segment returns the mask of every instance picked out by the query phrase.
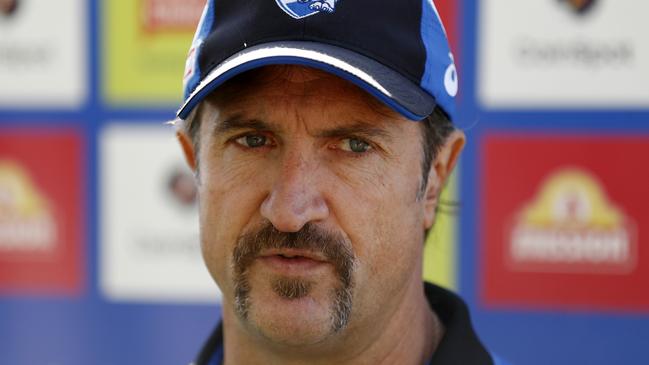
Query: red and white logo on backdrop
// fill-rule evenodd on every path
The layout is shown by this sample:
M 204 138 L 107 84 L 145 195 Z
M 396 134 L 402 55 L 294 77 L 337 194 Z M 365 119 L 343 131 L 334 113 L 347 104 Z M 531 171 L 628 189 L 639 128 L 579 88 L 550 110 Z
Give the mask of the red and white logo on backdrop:
M 49 200 L 35 184 L 32 177 L 22 164 L 12 160 L 0 159 L 0 251 L 8 254 L 31 253 L 47 253 L 55 250 L 58 236 L 54 210 Z
M 553 308 L 580 308 L 649 310 L 649 292 L 638 289 L 649 285 L 649 252 L 640 245 L 649 227 L 649 172 L 641 168 L 649 155 L 649 138 L 621 137 L 585 137 L 506 135 L 489 135 L 482 146 L 482 154 L 485 159 L 483 174 L 482 246 L 482 296 L 487 305 Z
M 194 31 L 202 13 L 205 4 L 205 0 L 141 0 L 141 9 L 142 23 L 145 30 L 150 32 L 167 31 L 175 31 L 190 32 Z
M 82 256 L 83 252 L 81 242 L 85 229 L 85 216 L 81 214 L 83 189 L 81 168 L 82 144 L 80 135 L 74 131 L 45 132 L 34 129 L 0 130 L 0 293 L 28 292 L 48 294 L 75 294 L 79 292 L 83 281 Z
M 508 243 L 506 250 L 506 258 L 512 270 L 543 272 L 578 272 L 598 274 L 631 272 L 635 267 L 637 251 L 636 228 L 632 217 L 628 216 L 606 196 L 605 187 L 589 171 L 573 167 L 562 167 L 551 173 L 541 183 L 535 196 L 516 212 L 512 222 L 505 229 L 505 239 Z

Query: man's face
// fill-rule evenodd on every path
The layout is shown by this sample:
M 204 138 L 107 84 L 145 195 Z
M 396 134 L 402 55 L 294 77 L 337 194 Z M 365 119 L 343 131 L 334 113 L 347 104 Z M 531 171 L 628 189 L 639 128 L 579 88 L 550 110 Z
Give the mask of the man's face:
M 200 218 L 202 250 L 207 267 L 223 292 L 225 317 L 232 314 L 246 330 L 276 342 L 292 345 L 321 343 L 385 319 L 400 303 L 406 290 L 421 282 L 421 259 L 425 210 L 430 208 L 420 196 L 422 151 L 420 126 L 370 102 L 368 95 L 345 81 L 327 74 L 299 67 L 266 68 L 258 73 L 258 81 L 251 87 L 230 90 L 207 101 L 202 111 L 198 157 Z

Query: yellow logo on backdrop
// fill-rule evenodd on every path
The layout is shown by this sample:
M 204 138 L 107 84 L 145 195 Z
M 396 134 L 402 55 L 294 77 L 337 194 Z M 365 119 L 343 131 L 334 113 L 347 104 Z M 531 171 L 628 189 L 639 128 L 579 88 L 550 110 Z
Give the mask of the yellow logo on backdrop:
M 112 0 L 103 2 L 104 25 L 103 74 L 103 94 L 109 103 L 115 105 L 152 104 L 176 106 L 180 104 L 182 97 L 182 88 L 181 81 L 188 50 L 194 34 L 195 27 L 202 12 L 204 1 L 192 0 Z
M 44 196 L 40 193 L 23 167 L 13 162 L 0 160 L 0 251 L 40 251 L 52 249 L 55 243 L 57 232 L 50 205 Z
M 521 210 L 511 230 L 510 243 L 510 260 L 513 264 L 540 263 L 550 271 L 554 265 L 569 264 L 576 268 L 585 265 L 613 265 L 628 269 L 635 259 L 634 246 L 634 231 L 629 219 L 620 208 L 609 201 L 600 182 L 592 175 L 582 169 L 563 169 L 553 174 L 543 183 L 537 196 Z

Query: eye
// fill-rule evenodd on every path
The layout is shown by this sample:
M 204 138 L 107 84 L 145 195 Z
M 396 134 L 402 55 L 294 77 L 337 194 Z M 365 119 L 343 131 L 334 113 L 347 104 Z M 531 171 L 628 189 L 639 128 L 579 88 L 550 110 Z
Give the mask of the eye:
M 253 134 L 251 135 L 246 135 L 238 138 L 234 141 L 240 145 L 249 148 L 257 148 L 262 147 L 268 144 L 268 138 L 263 135 Z
M 356 138 L 346 138 L 341 141 L 341 149 L 345 151 L 356 153 L 364 153 L 368 151 L 372 148 L 370 144 L 362 139 Z

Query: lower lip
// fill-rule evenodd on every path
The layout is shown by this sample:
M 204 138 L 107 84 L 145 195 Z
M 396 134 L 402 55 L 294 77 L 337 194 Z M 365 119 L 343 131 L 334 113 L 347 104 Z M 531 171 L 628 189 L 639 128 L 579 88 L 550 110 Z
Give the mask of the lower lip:
M 266 256 L 259 258 L 262 263 L 274 270 L 287 274 L 303 274 L 311 272 L 321 267 L 325 267 L 327 263 L 322 261 L 318 261 L 304 257 L 287 258 L 279 255 L 272 256 Z

